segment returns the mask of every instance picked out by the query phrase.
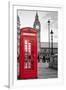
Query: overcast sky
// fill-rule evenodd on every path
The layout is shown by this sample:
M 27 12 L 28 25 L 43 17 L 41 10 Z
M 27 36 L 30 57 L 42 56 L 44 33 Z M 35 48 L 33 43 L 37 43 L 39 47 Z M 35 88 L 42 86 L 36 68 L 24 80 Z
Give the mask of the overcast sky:
M 47 22 L 49 18 L 50 20 L 50 28 L 53 30 L 54 34 L 53 33 L 54 37 L 53 40 L 54 38 L 54 42 L 57 42 L 58 40 L 58 12 L 54 11 L 37 11 L 38 13 L 39 19 L 41 26 L 41 33 L 40 31 L 41 40 L 39 41 L 44 42 L 48 42 L 48 23 Z M 27 27 L 33 27 L 33 24 L 35 19 L 36 11 L 20 10 L 18 10 L 18 14 L 20 19 L 20 24 L 21 24 L 20 28 Z

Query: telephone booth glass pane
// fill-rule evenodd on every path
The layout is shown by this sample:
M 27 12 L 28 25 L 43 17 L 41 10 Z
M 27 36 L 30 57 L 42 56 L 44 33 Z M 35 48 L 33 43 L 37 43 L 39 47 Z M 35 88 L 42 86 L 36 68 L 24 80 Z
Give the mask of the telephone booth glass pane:
M 32 47 L 31 52 L 31 57 L 32 55 L 31 59 L 32 57 L 31 64 L 31 68 L 34 69 L 34 41 L 32 39 L 32 42 L 31 49 Z
M 27 41 L 26 39 L 24 43 L 25 55 L 25 60 L 24 67 L 26 70 L 27 66 Z
M 32 41 L 28 40 L 25 40 L 24 45 L 24 50 L 25 56 L 24 69 L 35 69 L 33 68 L 34 66 L 34 51 L 33 47 L 34 47 L 33 43 L 34 43 L 32 39 Z

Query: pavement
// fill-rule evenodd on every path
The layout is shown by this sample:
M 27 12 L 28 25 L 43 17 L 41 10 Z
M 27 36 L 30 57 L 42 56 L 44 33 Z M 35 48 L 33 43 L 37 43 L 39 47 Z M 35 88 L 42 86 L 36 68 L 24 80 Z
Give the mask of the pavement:
M 58 77 L 58 71 L 54 69 L 50 69 L 49 67 L 49 63 L 45 62 L 47 63 L 40 63 L 42 62 L 38 63 L 38 78 L 41 79 L 56 78 Z

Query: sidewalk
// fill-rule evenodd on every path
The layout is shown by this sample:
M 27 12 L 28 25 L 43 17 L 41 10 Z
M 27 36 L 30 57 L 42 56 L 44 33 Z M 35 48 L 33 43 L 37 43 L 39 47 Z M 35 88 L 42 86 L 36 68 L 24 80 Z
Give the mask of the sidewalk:
M 38 66 L 38 78 L 42 79 L 53 78 L 57 78 L 58 75 L 56 74 L 58 73 L 57 70 L 51 69 L 48 67 L 50 65 L 47 63 L 39 63 Z

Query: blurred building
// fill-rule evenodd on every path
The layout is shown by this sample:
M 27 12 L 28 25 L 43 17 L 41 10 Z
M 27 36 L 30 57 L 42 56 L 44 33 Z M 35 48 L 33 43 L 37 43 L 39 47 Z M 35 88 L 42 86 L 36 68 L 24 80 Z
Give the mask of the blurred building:
M 45 58 L 45 60 L 50 61 L 50 60 L 49 57 L 50 59 L 50 54 L 52 50 L 51 49 L 51 48 L 48 48 L 48 44 L 49 46 L 48 42 L 41 42 L 40 54 L 40 58 L 46 57 Z M 58 44 L 57 43 L 53 43 L 53 54 L 58 54 Z M 50 53 L 49 54 L 49 49 L 50 49 Z
M 53 55 L 52 52 L 52 48 L 48 48 L 48 44 L 49 46 L 48 42 L 41 42 L 40 55 L 40 61 L 38 62 L 44 62 L 42 63 L 47 62 L 49 62 L 49 67 L 52 68 L 58 69 L 58 43 L 53 43 Z M 49 51 L 50 49 L 50 53 Z
M 18 15 L 17 16 L 17 59 L 19 62 L 20 51 L 20 47 L 19 49 L 20 43 L 20 19 Z

